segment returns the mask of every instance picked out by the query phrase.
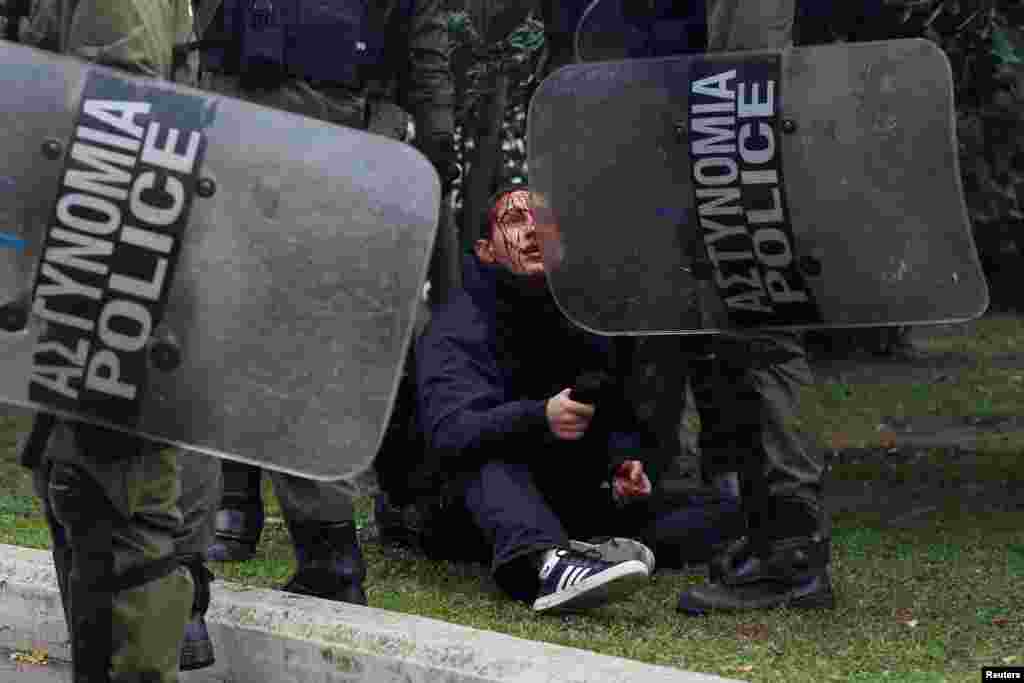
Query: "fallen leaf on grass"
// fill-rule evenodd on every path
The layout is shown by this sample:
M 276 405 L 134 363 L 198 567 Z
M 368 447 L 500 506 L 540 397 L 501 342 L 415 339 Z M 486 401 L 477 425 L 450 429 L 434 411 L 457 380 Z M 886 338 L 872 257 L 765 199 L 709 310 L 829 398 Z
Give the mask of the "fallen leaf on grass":
M 830 449 L 834 451 L 840 451 L 849 448 L 850 444 L 850 440 L 846 435 L 839 433 L 832 433 L 827 438 L 827 443 Z
M 913 628 L 917 626 L 919 622 L 918 620 L 913 618 L 914 616 L 912 610 L 908 608 L 898 608 L 895 612 L 895 617 L 898 622 L 908 627 Z
M 881 448 L 887 451 L 891 451 L 897 447 L 897 437 L 896 433 L 890 430 L 884 430 L 879 435 L 879 444 Z
M 48 663 L 48 652 L 43 649 L 36 648 L 27 653 L 21 652 L 16 652 L 11 655 L 11 660 L 16 662 L 43 665 Z
M 753 640 L 763 640 L 767 638 L 769 634 L 769 630 L 767 626 L 763 624 L 742 624 L 737 627 L 738 637 Z

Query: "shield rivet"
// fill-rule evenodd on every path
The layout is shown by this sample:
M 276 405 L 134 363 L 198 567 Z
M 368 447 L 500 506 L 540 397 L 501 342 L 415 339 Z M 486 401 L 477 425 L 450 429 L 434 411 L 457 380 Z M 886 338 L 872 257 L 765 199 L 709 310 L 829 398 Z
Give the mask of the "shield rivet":
M 799 265 L 802 272 L 809 276 L 819 276 L 822 271 L 822 266 L 820 260 L 810 255 L 804 255 L 799 260 Z
M 17 332 L 24 329 L 28 325 L 29 315 L 29 309 L 27 305 L 19 305 L 19 302 L 14 302 L 0 308 L 0 329 L 6 332 Z
M 676 138 L 678 142 L 688 142 L 687 128 L 687 124 L 683 121 L 676 121 L 673 125 L 674 130 Z
M 180 348 L 175 344 L 168 340 L 159 340 L 151 344 L 150 349 L 150 356 L 153 366 L 159 370 L 165 372 L 169 372 L 179 367 L 182 360 Z
M 197 181 L 196 191 L 199 196 L 205 198 L 212 197 L 216 191 L 216 184 L 211 178 L 202 178 Z
M 782 131 L 787 134 L 791 134 L 796 132 L 797 128 L 797 124 L 795 120 L 791 119 L 784 119 L 782 122 Z
M 47 159 L 56 160 L 60 158 L 63 152 L 64 146 L 60 141 L 53 139 L 48 139 L 42 145 L 42 153 Z

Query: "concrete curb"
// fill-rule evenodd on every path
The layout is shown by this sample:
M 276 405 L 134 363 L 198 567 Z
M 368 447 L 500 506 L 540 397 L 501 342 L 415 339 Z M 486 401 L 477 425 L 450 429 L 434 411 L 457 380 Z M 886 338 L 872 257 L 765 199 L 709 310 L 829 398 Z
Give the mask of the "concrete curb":
M 217 664 L 204 670 L 181 674 L 181 683 L 353 683 L 357 681 L 419 683 L 724 683 L 727 679 L 632 661 L 455 625 L 443 621 L 286 594 L 266 589 L 248 589 L 237 584 L 214 582 L 212 603 L 207 619 L 215 643 Z M 70 660 L 67 633 L 50 552 L 0 544 L 0 650 L 45 648 L 53 660 Z

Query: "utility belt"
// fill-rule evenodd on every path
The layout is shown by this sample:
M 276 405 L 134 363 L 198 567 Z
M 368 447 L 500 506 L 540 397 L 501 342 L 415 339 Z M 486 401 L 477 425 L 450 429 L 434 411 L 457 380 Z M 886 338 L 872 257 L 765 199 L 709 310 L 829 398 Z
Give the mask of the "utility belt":
M 358 0 L 223 0 L 222 5 L 202 40 L 195 45 L 201 49 L 200 62 L 202 70 L 238 76 L 247 89 L 274 89 L 288 79 L 302 79 L 317 87 L 343 87 L 356 91 L 363 90 L 373 68 L 380 66 L 384 52 L 381 32 L 372 28 L 367 2 Z

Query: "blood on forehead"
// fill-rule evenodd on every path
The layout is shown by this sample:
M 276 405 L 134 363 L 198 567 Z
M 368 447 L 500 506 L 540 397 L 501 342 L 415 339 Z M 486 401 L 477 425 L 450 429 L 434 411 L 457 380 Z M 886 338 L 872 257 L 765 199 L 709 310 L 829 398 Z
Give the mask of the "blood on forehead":
M 530 203 L 530 193 L 525 190 L 514 190 L 500 197 L 492 209 L 492 223 L 502 227 L 533 220 L 533 215 Z

